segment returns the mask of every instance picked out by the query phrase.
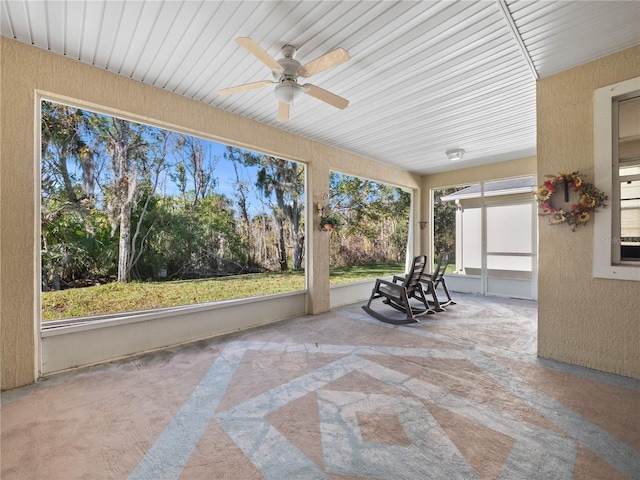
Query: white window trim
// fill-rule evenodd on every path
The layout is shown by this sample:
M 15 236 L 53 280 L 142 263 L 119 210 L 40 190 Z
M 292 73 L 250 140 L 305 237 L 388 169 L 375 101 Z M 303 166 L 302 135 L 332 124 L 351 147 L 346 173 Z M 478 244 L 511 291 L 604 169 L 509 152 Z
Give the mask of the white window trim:
M 597 89 L 594 94 L 594 174 L 596 187 L 606 193 L 610 200 L 612 197 L 613 175 L 613 128 L 612 103 L 613 99 L 640 90 L 640 76 L 625 81 Z M 613 208 L 605 208 L 598 211 L 594 219 L 594 230 L 593 277 L 598 278 L 640 281 L 640 265 L 620 264 L 612 264 L 612 243 L 618 239 L 613 238 L 612 224 L 613 220 Z

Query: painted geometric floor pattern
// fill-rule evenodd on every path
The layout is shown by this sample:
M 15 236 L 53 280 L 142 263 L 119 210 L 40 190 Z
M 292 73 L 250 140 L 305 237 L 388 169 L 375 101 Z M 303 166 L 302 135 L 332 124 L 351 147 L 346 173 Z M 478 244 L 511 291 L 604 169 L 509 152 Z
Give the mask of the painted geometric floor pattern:
M 222 341 L 211 341 L 58 380 L 11 395 L 2 408 L 2 478 L 128 478 L 132 480 L 224 478 L 243 479 L 394 479 L 640 479 L 640 382 L 536 358 L 536 305 L 532 302 L 458 295 L 458 304 L 437 315 L 422 317 L 420 325 L 394 326 L 376 321 L 355 305 L 245 333 Z M 70 410 L 62 407 L 65 398 L 80 407 L 75 418 L 79 434 L 64 433 Z M 40 450 L 40 467 L 27 467 L 31 449 Z M 25 426 L 20 420 L 41 409 Z M 77 416 L 96 412 L 89 421 Z

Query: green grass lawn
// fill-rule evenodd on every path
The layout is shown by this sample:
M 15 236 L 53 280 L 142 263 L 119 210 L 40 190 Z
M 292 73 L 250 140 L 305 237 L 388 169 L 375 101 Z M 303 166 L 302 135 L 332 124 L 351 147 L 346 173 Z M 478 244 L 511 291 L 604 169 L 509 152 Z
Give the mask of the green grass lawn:
M 368 279 L 372 279 L 388 275 L 399 274 L 405 272 L 405 264 L 402 262 L 389 262 L 385 263 L 363 265 L 331 268 L 330 273 L 330 284 L 335 285 L 343 283 L 348 283 Z
M 286 272 L 279 273 L 242 275 L 213 279 L 164 282 L 133 282 L 125 284 L 116 282 L 104 285 L 42 293 L 41 299 L 42 319 L 44 321 L 147 309 L 218 301 L 273 294 L 305 289 L 305 272 Z M 380 264 L 334 268 L 330 271 L 330 283 L 334 285 L 404 272 L 404 263 L 393 262 Z

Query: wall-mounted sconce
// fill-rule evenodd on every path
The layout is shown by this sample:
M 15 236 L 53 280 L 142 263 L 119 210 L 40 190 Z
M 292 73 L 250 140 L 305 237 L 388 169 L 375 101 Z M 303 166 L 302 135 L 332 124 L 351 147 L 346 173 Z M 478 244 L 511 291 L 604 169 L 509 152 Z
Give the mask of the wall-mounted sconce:
M 465 152 L 465 150 L 460 148 L 456 148 L 458 149 L 454 149 L 446 151 L 445 153 L 447 157 L 450 161 L 457 161 L 462 159 Z
M 329 231 L 334 230 L 339 226 L 339 221 L 337 217 L 331 214 L 330 208 L 328 204 L 329 194 L 323 192 L 321 195 L 321 201 L 317 202 L 318 213 L 320 218 L 319 223 L 319 230 Z
M 428 225 L 428 221 L 419 221 L 419 226 L 421 230 L 424 230 Z
M 320 217 L 329 215 L 329 206 L 327 202 L 328 202 L 329 194 L 325 192 L 321 193 L 321 201 L 318 201 L 317 206 L 318 210 L 318 214 Z

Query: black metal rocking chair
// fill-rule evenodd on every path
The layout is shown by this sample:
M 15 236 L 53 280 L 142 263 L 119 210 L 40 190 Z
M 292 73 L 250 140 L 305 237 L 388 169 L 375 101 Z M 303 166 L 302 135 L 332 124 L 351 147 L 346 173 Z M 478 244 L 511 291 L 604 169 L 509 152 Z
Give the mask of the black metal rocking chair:
M 433 272 L 434 273 L 423 273 L 421 277 L 421 281 L 423 285 L 423 292 L 428 295 L 430 294 L 433 300 L 428 303 L 433 305 L 433 309 L 437 312 L 445 311 L 444 307 L 457 304 L 452 299 L 445 280 L 444 275 L 449 262 L 449 253 L 444 253 L 439 256 L 437 265 Z M 442 284 L 442 288 L 447 298 L 447 300 L 443 302 L 439 300 L 436 290 Z
M 401 324 L 420 323 L 415 317 L 429 313 L 436 313 L 430 307 L 424 293 L 421 281 L 427 260 L 425 254 L 415 257 L 410 272 L 405 276 L 394 276 L 392 281 L 377 279 L 368 303 L 361 307 L 371 316 L 383 322 L 394 324 Z M 384 298 L 383 303 L 405 314 L 404 318 L 394 318 L 375 311 L 371 307 L 372 301 L 378 298 Z M 413 306 L 410 303 L 411 299 L 417 300 L 418 304 Z

